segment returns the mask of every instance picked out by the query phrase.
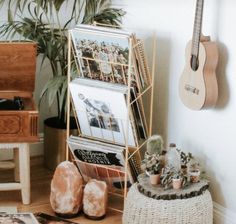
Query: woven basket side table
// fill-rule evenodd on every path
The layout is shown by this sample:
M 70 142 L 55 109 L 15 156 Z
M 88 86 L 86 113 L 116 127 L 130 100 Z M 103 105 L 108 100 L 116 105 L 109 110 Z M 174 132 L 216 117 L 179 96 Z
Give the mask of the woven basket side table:
M 140 193 L 137 188 L 137 184 L 134 184 L 130 189 L 126 198 L 123 216 L 123 224 L 213 224 L 213 205 L 211 196 L 209 191 L 207 190 L 201 195 L 194 197 L 186 199 L 166 200 L 158 200 L 150 198 Z

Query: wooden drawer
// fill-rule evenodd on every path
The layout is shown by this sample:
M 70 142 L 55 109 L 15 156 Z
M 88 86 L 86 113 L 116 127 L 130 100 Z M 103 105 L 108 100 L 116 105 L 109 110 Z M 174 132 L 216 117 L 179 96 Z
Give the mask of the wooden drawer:
M 36 111 L 0 111 L 0 142 L 34 142 L 38 141 L 38 112 Z

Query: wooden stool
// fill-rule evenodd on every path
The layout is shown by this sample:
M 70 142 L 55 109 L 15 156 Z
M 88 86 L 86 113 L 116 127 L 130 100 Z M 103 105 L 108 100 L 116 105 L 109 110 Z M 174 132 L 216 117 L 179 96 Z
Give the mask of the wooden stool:
M 27 143 L 0 143 L 0 149 L 13 149 L 14 151 L 14 162 L 8 162 L 0 161 L 0 169 L 14 169 L 14 172 L 15 182 L 7 183 L 0 183 L 0 191 L 21 190 L 21 192 L 22 200 L 23 204 L 30 204 L 30 161 L 29 148 L 29 144 Z

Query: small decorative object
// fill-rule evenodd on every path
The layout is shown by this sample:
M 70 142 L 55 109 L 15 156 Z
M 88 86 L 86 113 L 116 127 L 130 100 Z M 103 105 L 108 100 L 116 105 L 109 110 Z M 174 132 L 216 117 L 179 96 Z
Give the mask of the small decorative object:
M 172 177 L 174 173 L 174 168 L 172 167 L 166 166 L 163 170 L 163 171 L 161 175 L 161 185 L 165 188 L 163 189 L 168 189 L 170 186 L 172 182 Z
M 172 181 L 172 185 L 174 189 L 179 189 L 185 186 L 187 182 L 187 176 L 182 173 L 181 170 L 179 171 L 173 169 Z
M 174 167 L 175 170 L 180 170 L 180 156 L 176 148 L 176 145 L 173 143 L 172 142 L 169 146 L 168 153 L 167 151 L 166 158 L 166 165 L 170 167 Z
M 105 217 L 107 208 L 108 190 L 106 182 L 93 179 L 91 179 L 86 185 L 84 189 L 83 206 L 83 210 L 86 216 L 91 219 L 97 220 L 101 219 Z
M 163 140 L 161 136 L 159 135 L 154 135 L 150 137 L 147 142 L 147 151 L 149 155 L 153 154 L 157 154 L 161 155 L 163 148 Z
M 150 174 L 149 178 L 150 176 L 150 182 L 152 185 L 156 185 L 160 184 L 160 178 L 161 174 Z
M 146 174 L 150 177 L 150 181 L 152 185 L 155 185 L 160 184 L 160 180 L 161 170 L 163 166 L 163 162 L 160 155 L 161 155 L 163 148 L 163 140 L 161 136 L 159 135 L 154 135 L 150 137 L 147 142 L 147 150 L 145 153 L 144 160 L 143 160 L 141 165 L 141 169 L 146 172 Z
M 164 152 L 163 139 L 161 135 L 154 135 L 150 137 L 147 142 L 147 152 L 150 156 L 152 154 L 156 154 L 160 155 L 160 159 L 161 165 L 163 168 L 165 165 L 165 153 L 167 152 Z
M 182 151 L 179 149 L 176 150 L 179 152 L 180 156 L 181 167 L 181 171 L 186 175 L 187 175 L 187 168 L 189 167 L 187 167 L 191 159 L 193 159 L 193 158 L 192 154 L 188 152 L 189 153 L 186 153 Z
M 200 164 L 194 160 L 191 160 L 190 171 L 189 169 L 190 182 L 194 183 L 199 182 L 200 178 L 200 173 L 201 175 L 200 168 Z
M 182 187 L 182 179 L 178 178 L 180 179 L 176 179 L 174 178 L 173 177 L 172 182 L 173 189 L 181 189 Z
M 199 182 L 200 178 L 200 170 L 191 170 L 193 171 L 189 171 L 190 179 L 190 180 L 192 183 L 196 183 Z
M 154 153 L 154 154 L 149 155 L 146 151 L 144 161 L 143 159 L 141 167 L 144 171 L 145 169 L 146 174 L 150 177 L 150 181 L 152 185 L 155 185 L 160 184 L 161 168 L 162 168 L 160 158 L 160 156 Z
M 200 177 L 200 165 L 198 161 L 194 158 L 190 160 L 189 167 L 189 172 L 190 182 L 195 183 L 199 181 Z
M 172 177 L 172 183 L 173 189 L 178 189 L 182 188 L 182 178 L 181 173 L 176 171 Z
M 78 170 L 74 164 L 68 161 L 64 161 L 58 165 L 55 171 L 51 184 L 51 189 L 50 200 L 51 206 L 57 215 L 66 218 L 74 217 L 79 213 L 82 208 L 83 186 L 83 181 L 81 176 Z
M 174 189 L 179 189 L 184 186 L 186 185 L 187 181 L 187 176 L 182 173 L 181 170 L 177 170 L 173 167 L 169 166 L 166 166 L 163 170 L 163 172 L 161 176 L 161 184 L 163 185 L 164 189 L 168 189 L 171 185 L 171 183 Z

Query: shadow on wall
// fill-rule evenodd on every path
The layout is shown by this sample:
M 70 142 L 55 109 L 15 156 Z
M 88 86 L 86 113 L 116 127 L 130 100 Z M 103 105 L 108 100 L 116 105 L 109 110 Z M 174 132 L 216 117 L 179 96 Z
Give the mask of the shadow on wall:
M 163 136 L 164 141 L 165 143 L 167 138 L 168 116 L 168 109 L 169 87 L 169 75 L 170 61 L 171 47 L 170 40 L 166 38 L 162 38 L 158 36 L 156 40 L 156 47 L 157 45 L 156 52 L 155 71 L 154 78 L 155 76 L 154 82 L 153 117 L 153 134 L 157 133 Z M 153 42 L 150 37 L 149 39 L 147 39 L 145 44 L 147 48 L 148 55 L 152 55 L 153 50 L 153 46 L 152 44 Z M 149 64 L 151 69 L 152 64 Z M 148 61 L 152 62 L 151 60 Z
M 214 24 L 215 24 L 214 30 L 216 38 L 216 43 L 218 48 L 219 54 L 219 61 L 216 73 L 217 75 L 219 93 L 218 94 L 218 99 L 217 103 L 215 107 L 216 109 L 220 110 L 224 109 L 227 105 L 228 104 L 230 95 L 229 94 L 229 86 L 227 81 L 226 70 L 228 59 L 228 50 L 226 46 L 223 43 L 219 42 L 219 37 L 220 31 L 219 27 L 220 21 L 223 15 L 222 14 L 222 6 L 223 0 L 218 0 L 216 5 L 214 6 L 216 7 L 214 13 L 215 20 Z
M 219 62 L 217 70 L 217 74 L 219 97 L 215 108 L 219 110 L 220 110 L 226 107 L 229 101 L 229 87 L 226 74 L 226 70 L 228 59 L 228 51 L 226 46 L 222 43 L 218 42 L 217 45 L 218 45 L 219 53 Z

